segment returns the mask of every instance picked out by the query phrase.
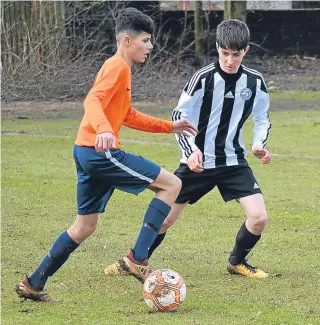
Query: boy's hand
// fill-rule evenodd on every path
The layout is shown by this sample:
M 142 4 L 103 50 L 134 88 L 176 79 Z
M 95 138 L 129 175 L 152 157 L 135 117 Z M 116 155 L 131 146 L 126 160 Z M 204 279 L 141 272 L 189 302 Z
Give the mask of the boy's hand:
M 190 170 L 194 172 L 199 173 L 203 172 L 204 168 L 203 167 L 203 155 L 201 151 L 200 150 L 196 150 L 190 155 L 187 161 L 187 164 Z
M 271 156 L 270 152 L 266 149 L 262 147 L 253 146 L 252 149 L 252 153 L 259 159 L 262 164 L 266 164 L 270 163 L 271 159 Z
M 114 135 L 113 133 L 109 132 L 105 132 L 103 133 L 97 134 L 95 142 L 95 148 L 97 152 L 105 152 L 109 150 L 115 142 Z
M 182 134 L 188 137 L 190 134 L 195 135 L 196 135 L 198 131 L 196 127 L 190 123 L 185 119 L 184 119 L 173 122 L 172 134 L 173 133 Z

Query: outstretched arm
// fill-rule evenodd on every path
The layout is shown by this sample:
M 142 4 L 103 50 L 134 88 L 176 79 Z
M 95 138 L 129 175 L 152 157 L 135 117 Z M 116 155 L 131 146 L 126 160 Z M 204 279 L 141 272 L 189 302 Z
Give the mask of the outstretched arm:
M 124 123 L 125 126 L 135 129 L 147 132 L 156 133 L 174 133 L 183 134 L 188 136 L 188 133 L 195 134 L 197 130 L 194 126 L 185 119 L 174 122 L 168 121 L 145 114 L 140 112 L 136 110 L 131 106 L 125 118 Z

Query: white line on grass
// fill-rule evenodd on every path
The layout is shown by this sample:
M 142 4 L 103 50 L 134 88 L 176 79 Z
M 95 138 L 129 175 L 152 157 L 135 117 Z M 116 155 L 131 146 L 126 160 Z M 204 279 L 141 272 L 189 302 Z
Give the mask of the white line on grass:
M 1 133 L 2 135 L 11 136 L 23 136 L 38 137 L 55 138 L 68 139 L 75 138 L 74 136 L 70 136 L 64 135 L 65 136 L 54 135 L 50 135 L 34 133 L 18 132 L 12 132 L 2 131 Z M 171 146 L 175 145 L 175 143 L 165 142 L 156 142 L 139 140 L 129 139 L 121 139 L 121 142 L 126 143 L 145 144 L 150 145 Z M 276 153 L 271 153 L 272 156 L 277 157 L 291 158 L 302 159 L 309 159 L 320 160 L 320 156 L 304 155 L 281 154 Z M 249 155 L 250 154 L 252 153 L 248 151 Z

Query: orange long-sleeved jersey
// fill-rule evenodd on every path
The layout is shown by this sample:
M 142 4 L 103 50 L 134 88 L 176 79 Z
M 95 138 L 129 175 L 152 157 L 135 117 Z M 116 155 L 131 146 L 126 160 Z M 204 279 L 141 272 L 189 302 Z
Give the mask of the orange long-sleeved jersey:
M 120 148 L 120 143 L 118 136 L 121 125 L 124 125 L 139 130 L 156 133 L 170 133 L 172 130 L 173 122 L 160 119 L 138 112 L 131 105 L 131 71 L 130 67 L 120 54 L 116 54 L 108 60 L 106 60 L 96 77 L 93 87 L 89 92 L 84 102 L 84 108 L 85 112 L 79 128 L 77 138 L 75 143 L 80 146 L 94 146 L 96 135 L 105 132 L 112 132 L 115 136 L 116 148 Z

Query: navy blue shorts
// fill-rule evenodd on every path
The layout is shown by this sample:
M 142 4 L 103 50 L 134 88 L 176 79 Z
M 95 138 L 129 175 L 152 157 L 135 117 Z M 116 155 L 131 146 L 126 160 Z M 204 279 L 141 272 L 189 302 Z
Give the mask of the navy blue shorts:
M 104 212 L 108 201 L 113 193 L 114 189 L 118 189 L 130 193 L 138 195 L 156 179 L 160 173 L 161 167 L 154 163 L 140 156 L 128 153 L 122 150 L 110 150 L 106 152 L 98 152 L 92 147 L 78 146 L 74 146 L 73 154 L 76 165 L 78 181 L 77 186 L 77 208 L 79 216 L 94 213 L 100 213 Z

